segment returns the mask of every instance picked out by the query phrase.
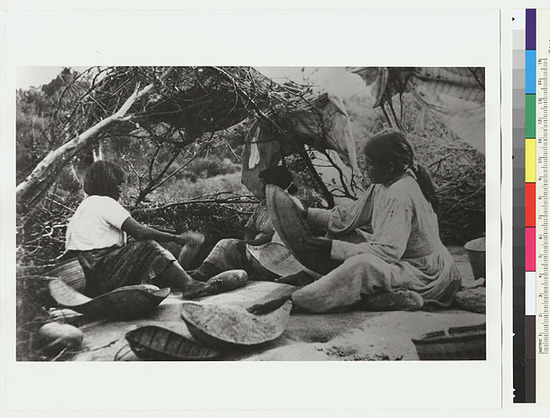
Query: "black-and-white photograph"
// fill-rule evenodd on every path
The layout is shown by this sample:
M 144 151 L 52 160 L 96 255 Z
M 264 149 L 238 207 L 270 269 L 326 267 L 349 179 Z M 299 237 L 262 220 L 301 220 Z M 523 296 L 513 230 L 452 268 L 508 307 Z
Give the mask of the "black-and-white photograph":
M 369 361 L 486 360 L 486 270 L 486 124 L 485 67 L 254 67 L 202 66 L 30 67 L 17 67 L 16 118 L 16 311 L 16 361 L 82 362 L 87 361 Z

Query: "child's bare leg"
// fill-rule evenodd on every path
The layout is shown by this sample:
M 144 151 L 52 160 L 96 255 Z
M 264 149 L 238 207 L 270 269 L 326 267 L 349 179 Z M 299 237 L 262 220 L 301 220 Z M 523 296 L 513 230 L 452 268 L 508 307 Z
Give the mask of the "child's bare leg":
M 197 296 L 203 291 L 207 284 L 192 279 L 185 271 L 178 262 L 173 262 L 168 265 L 161 275 L 157 276 L 157 281 L 171 287 L 172 289 L 181 291 L 184 298 L 192 298 Z

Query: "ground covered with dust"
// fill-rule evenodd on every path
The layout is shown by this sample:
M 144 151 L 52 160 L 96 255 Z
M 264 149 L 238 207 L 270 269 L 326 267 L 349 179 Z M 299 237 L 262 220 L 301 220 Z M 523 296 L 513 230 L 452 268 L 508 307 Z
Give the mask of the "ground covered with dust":
M 418 355 L 412 340 L 424 334 L 451 328 L 485 323 L 485 314 L 456 309 L 429 312 L 422 311 L 412 312 L 366 312 L 360 311 L 323 314 L 309 314 L 293 311 L 284 333 L 274 341 L 257 346 L 226 350 L 218 360 L 317 361 L 368 361 L 391 360 L 418 360 Z M 192 339 L 192 337 L 180 315 L 183 301 L 179 295 L 171 294 L 150 317 L 132 321 L 100 321 L 83 324 L 80 328 L 84 334 L 83 347 L 69 357 L 74 361 L 134 361 L 139 360 L 131 350 L 125 338 L 125 333 L 145 325 L 157 325 L 177 332 Z M 200 303 L 229 304 L 247 307 L 256 303 L 270 293 L 287 285 L 265 282 L 251 282 L 244 288 L 228 293 L 203 298 Z M 453 255 L 466 283 L 471 282 L 473 277 L 466 255 L 458 249 L 452 249 Z

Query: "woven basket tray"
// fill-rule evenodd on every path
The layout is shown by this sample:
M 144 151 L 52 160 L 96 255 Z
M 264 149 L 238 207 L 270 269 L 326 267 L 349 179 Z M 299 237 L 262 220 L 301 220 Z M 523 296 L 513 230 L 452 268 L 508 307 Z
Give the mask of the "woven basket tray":
M 50 277 L 55 277 L 59 279 L 76 290 L 80 292 L 85 291 L 86 286 L 86 282 L 85 278 L 84 273 L 78 259 L 74 258 L 68 260 L 64 262 L 52 269 L 47 271 L 46 275 Z
M 264 315 L 257 315 L 249 313 L 244 307 L 228 305 L 216 305 L 187 302 L 183 304 L 181 315 L 193 337 L 198 341 L 208 346 L 221 347 L 250 346 L 261 344 L 278 338 L 284 331 L 288 322 L 292 305 L 292 301 L 287 301 L 281 307 Z
M 143 317 L 153 312 L 156 308 L 170 293 L 170 288 L 159 289 L 154 286 L 146 285 L 135 285 L 122 287 L 96 297 L 92 299 L 77 291 L 60 280 L 53 280 L 49 282 L 50 293 L 54 300 L 60 305 L 92 317 L 125 320 Z
M 326 274 L 341 264 L 333 260 L 319 257 L 319 255 L 307 249 L 305 243 L 312 235 L 306 223 L 302 218 L 297 206 L 288 194 L 277 186 L 269 184 L 266 187 L 266 201 L 270 217 L 277 232 L 287 248 L 290 250 L 298 262 L 309 269 L 320 274 Z
M 213 348 L 203 346 L 173 331 L 160 327 L 151 325 L 141 327 L 127 333 L 125 337 L 136 356 L 143 360 L 168 361 L 210 360 L 219 356 L 220 352 Z
M 423 335 L 420 339 L 412 339 L 420 359 L 423 360 L 486 360 L 486 325 L 484 323 L 479 325 L 451 328 L 447 330 L 434 332 Z
M 291 252 L 283 245 L 276 243 L 267 243 L 267 244 L 256 246 L 247 245 L 246 247 L 248 260 L 251 262 L 255 271 L 260 271 L 265 278 L 272 281 L 277 278 L 286 276 L 297 273 L 305 269 L 293 256 Z

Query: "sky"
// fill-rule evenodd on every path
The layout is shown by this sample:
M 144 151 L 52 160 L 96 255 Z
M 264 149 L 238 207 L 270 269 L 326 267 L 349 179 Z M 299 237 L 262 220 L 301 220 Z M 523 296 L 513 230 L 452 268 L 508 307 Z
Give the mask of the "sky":
M 18 67 L 16 75 L 16 88 L 26 89 L 30 87 L 39 87 L 44 84 L 48 83 L 58 75 L 64 67 L 56 66 L 34 66 L 30 67 Z M 88 67 L 71 67 L 80 72 Z
M 280 83 L 285 81 L 285 79 L 289 79 L 298 83 L 303 83 L 309 80 L 319 86 L 322 91 L 339 96 L 344 99 L 353 95 L 360 95 L 367 94 L 369 90 L 359 76 L 348 71 L 343 67 L 256 67 L 256 69 L 265 75 Z
M 258 71 L 277 82 L 281 83 L 288 79 L 300 83 L 304 83 L 309 80 L 319 86 L 322 91 L 338 96 L 343 99 L 347 98 L 353 95 L 361 95 L 368 94 L 369 90 L 359 76 L 351 73 L 342 67 L 255 67 Z M 30 87 L 39 87 L 50 82 L 60 73 L 63 67 L 59 66 L 34 66 L 32 67 L 18 67 L 16 77 L 16 88 L 26 89 Z M 71 67 L 72 69 L 81 72 L 89 67 Z

